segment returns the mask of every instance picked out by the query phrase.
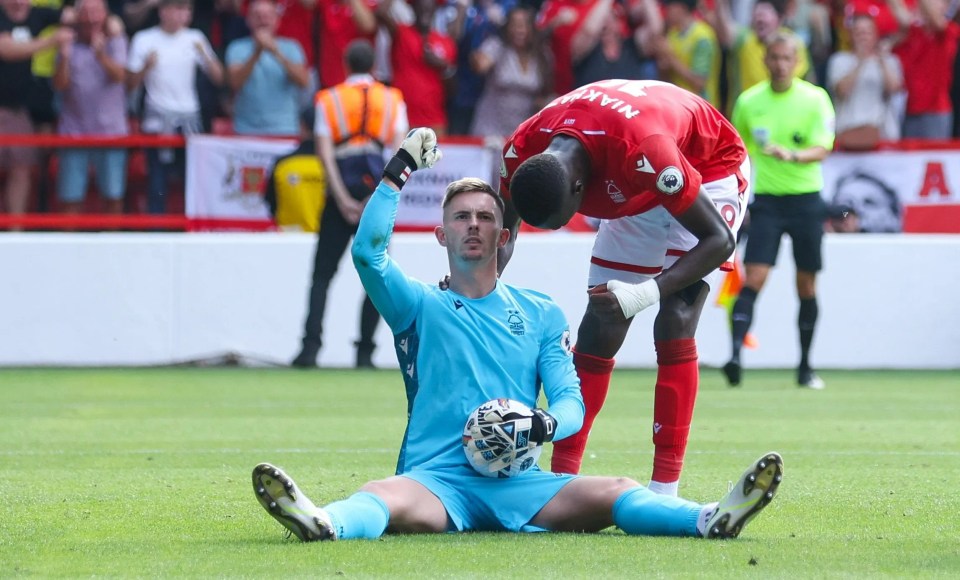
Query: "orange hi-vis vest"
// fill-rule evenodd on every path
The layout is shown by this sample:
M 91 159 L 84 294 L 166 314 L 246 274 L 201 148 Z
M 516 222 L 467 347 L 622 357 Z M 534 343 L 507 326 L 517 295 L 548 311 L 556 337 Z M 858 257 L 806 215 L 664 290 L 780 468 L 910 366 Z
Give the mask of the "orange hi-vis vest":
M 375 82 L 341 83 L 331 88 L 318 91 L 315 100 L 318 114 L 324 114 L 331 131 L 332 140 L 336 147 L 338 156 L 342 153 L 363 150 L 382 150 L 385 145 L 391 145 L 395 139 L 394 128 L 403 98 L 400 90 Z

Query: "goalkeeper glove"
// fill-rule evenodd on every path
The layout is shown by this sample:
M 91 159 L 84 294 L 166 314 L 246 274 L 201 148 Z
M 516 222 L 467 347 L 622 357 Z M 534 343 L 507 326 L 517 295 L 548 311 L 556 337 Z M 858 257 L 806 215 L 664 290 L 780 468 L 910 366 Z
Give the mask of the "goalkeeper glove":
M 402 142 L 400 147 L 384 169 L 383 174 L 401 190 L 411 173 L 419 169 L 432 167 L 443 156 L 437 146 L 437 136 L 432 129 L 420 127 L 410 130 Z
M 527 426 L 527 420 L 529 420 L 529 441 L 538 445 L 552 441 L 554 437 L 556 428 L 556 419 L 543 410 L 535 407 L 530 415 L 513 412 L 506 414 L 503 418 L 503 425 L 512 422 L 517 426 L 516 431 L 524 430 Z

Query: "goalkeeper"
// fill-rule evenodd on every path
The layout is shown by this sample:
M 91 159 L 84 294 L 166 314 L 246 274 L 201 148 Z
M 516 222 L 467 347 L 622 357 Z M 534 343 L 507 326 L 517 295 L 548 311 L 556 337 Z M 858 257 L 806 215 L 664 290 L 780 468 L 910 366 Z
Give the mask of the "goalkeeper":
M 461 438 L 467 415 L 492 398 L 512 398 L 534 409 L 530 414 L 501 417 L 503 431 L 517 434 L 512 442 L 492 450 L 491 464 L 529 439 L 535 445 L 573 435 L 581 426 L 584 412 L 571 353 L 568 325 L 559 307 L 547 296 L 498 281 L 496 252 L 506 244 L 510 234 L 503 226 L 503 202 L 489 184 L 469 177 L 449 184 L 444 195 L 442 224 L 434 231 L 439 244 L 447 250 L 450 276 L 447 290 L 409 278 L 387 254 L 401 189 L 412 171 L 432 166 L 441 157 L 432 129 L 413 129 L 385 170 L 383 178 L 364 210 L 353 245 L 353 259 L 365 289 L 393 331 L 408 398 L 408 423 L 394 477 L 368 483 L 348 498 L 317 508 L 282 470 L 266 463 L 254 467 L 253 482 L 258 501 L 271 515 L 303 541 L 376 538 L 386 533 L 477 531 L 598 531 L 615 525 L 629 534 L 714 537 L 732 537 L 773 498 L 783 473 L 779 455 L 770 452 L 752 465 L 721 503 L 704 505 L 654 493 L 630 479 L 553 474 L 535 467 L 512 478 L 487 478 L 473 469 L 464 452 Z M 549 410 L 535 409 L 541 381 Z M 514 426 L 531 425 L 521 433 Z

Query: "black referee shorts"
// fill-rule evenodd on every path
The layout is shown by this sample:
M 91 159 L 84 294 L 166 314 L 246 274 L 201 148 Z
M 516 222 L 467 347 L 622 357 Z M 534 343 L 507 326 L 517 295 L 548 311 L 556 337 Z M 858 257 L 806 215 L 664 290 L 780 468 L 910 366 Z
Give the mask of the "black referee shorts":
M 784 195 L 756 194 L 754 202 L 749 205 L 750 218 L 748 239 L 743 260 L 745 264 L 754 263 L 775 265 L 782 235 L 786 233 L 791 237 L 795 262 L 798 270 L 816 273 L 822 269 L 822 249 L 823 225 L 827 215 L 827 205 L 818 192 L 804 194 Z

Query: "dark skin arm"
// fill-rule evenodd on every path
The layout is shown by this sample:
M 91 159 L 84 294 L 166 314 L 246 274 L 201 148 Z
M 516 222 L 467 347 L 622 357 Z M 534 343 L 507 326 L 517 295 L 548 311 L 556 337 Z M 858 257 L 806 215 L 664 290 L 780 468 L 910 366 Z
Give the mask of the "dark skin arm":
M 678 222 L 699 239 L 697 245 L 678 259 L 676 263 L 655 278 L 662 298 L 673 294 L 700 280 L 722 264 L 733 253 L 735 246 L 735 237 L 702 187 L 692 206 L 681 215 L 675 216 Z M 589 307 L 598 315 L 615 320 L 624 321 L 623 313 L 617 297 L 602 284 L 590 290 Z

